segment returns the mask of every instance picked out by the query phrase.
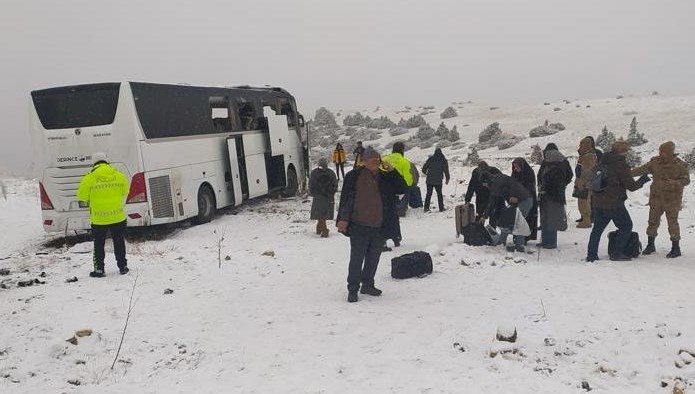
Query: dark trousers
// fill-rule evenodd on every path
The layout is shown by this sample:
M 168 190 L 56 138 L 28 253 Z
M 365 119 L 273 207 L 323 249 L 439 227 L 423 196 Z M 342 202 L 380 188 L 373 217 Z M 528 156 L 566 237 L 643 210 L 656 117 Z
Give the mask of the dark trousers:
M 103 271 L 105 255 L 104 247 L 107 234 L 110 232 L 114 247 L 114 252 L 118 267 L 123 268 L 127 266 L 125 241 L 124 238 L 124 234 L 126 227 L 126 221 L 109 225 L 91 225 L 94 242 L 94 252 L 93 257 L 94 269 Z
M 612 221 L 618 229 L 615 242 L 616 250 L 621 251 L 625 250 L 627 244 L 632 231 L 633 225 L 630 215 L 625 206 L 622 204 L 614 209 L 601 209 L 597 208 L 593 209 L 592 215 L 594 222 L 588 245 L 587 257 L 598 257 L 598 250 L 601 237 L 608 224 Z
M 444 209 L 442 187 L 442 185 L 433 185 L 428 183 L 426 186 L 427 188 L 424 206 L 424 210 L 429 210 L 430 206 L 431 196 L 432 198 L 433 189 L 436 190 L 438 202 L 438 206 L 439 210 Z
M 557 248 L 557 230 L 548 230 L 542 229 L 541 232 L 541 243 L 543 247 L 548 248 L 553 248 L 551 249 Z
M 363 287 L 374 287 L 374 278 L 378 265 L 384 242 L 380 229 L 367 227 L 352 223 L 350 226 L 350 244 L 351 246 L 349 268 L 347 283 L 348 291 L 358 291 L 361 283 Z
M 337 179 L 340 180 L 341 172 L 344 179 L 345 175 L 344 168 L 344 163 L 335 163 Z M 340 169 L 340 173 L 339 171 Z

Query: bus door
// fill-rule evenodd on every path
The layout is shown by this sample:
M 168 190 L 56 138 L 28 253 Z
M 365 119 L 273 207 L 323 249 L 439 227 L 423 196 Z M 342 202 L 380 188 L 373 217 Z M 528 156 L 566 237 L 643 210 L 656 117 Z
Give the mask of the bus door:
M 289 130 L 287 116 L 285 115 L 278 115 L 270 106 L 266 106 L 263 108 L 264 116 L 267 120 L 270 138 L 271 156 L 287 155 L 288 149 Z
M 268 177 L 266 167 L 266 161 L 265 156 L 268 144 L 268 135 L 265 133 L 253 132 L 255 133 L 243 134 L 241 140 L 243 144 L 243 159 L 246 170 L 248 189 L 248 198 L 252 198 L 268 194 Z
M 243 159 L 243 155 L 239 155 L 241 146 L 238 146 L 238 143 L 241 143 L 241 139 L 234 137 L 227 138 L 227 147 L 231 171 L 231 179 L 234 201 L 234 206 L 240 205 L 244 199 L 242 189 L 242 183 L 246 183 L 244 175 L 243 179 L 240 169 L 240 165 L 239 157 Z

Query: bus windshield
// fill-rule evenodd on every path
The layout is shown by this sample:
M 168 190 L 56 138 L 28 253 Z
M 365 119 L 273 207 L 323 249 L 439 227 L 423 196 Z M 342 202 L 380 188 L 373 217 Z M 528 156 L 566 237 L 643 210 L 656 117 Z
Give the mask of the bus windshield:
M 99 84 L 72 86 L 40 90 L 32 92 L 32 99 L 39 118 L 44 128 L 48 130 L 85 127 L 105 125 L 113 123 L 117 106 L 120 87 L 120 83 L 105 83 Z

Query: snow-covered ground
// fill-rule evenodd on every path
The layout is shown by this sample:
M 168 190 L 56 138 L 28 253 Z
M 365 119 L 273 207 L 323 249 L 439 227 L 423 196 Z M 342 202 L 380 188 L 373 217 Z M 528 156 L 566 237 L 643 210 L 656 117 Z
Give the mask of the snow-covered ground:
M 377 298 L 363 295 L 355 305 L 345 302 L 349 239 L 332 231 L 329 239 L 319 239 L 309 218 L 309 199 L 261 200 L 237 210 L 225 212 L 209 224 L 193 227 L 183 225 L 128 239 L 130 275 L 119 276 L 111 252 L 107 248 L 107 278 L 91 279 L 91 242 L 63 246 L 45 246 L 57 236 L 43 234 L 35 182 L 4 178 L 8 199 L 0 198 L 0 268 L 9 270 L 0 283 L 0 393 L 119 393 L 354 393 L 583 393 L 671 393 L 675 384 L 689 384 L 687 390 L 695 390 L 695 306 L 695 245 L 690 245 L 695 227 L 695 186 L 688 187 L 681 222 L 684 258 L 666 260 L 669 244 L 664 222 L 657 243 L 657 254 L 626 263 L 608 262 L 605 235 L 601 247 L 602 260 L 595 264 L 583 263 L 589 231 L 573 228 L 559 235 L 559 250 L 539 252 L 531 243 L 531 254 L 509 254 L 497 247 L 469 247 L 454 235 L 453 210 L 429 214 L 413 209 L 403 221 L 404 245 L 383 254 L 376 281 L 385 294 Z M 672 112 L 663 129 L 675 130 L 673 135 L 651 132 L 648 119 L 640 119 L 652 147 L 665 138 L 692 145 L 686 126 L 693 124 L 693 101 L 656 97 L 645 100 L 664 101 L 662 113 Z M 428 250 L 434 258 L 434 274 L 421 279 L 399 280 L 390 279 L 390 258 L 416 250 Z M 571 129 L 571 121 L 561 113 L 548 119 L 565 123 L 568 132 L 538 140 L 559 142 L 562 149 L 573 151 L 580 136 L 596 133 L 609 120 L 595 119 L 595 129 Z M 452 182 L 444 188 L 449 208 L 461 202 L 470 170 L 452 159 Z M 636 231 L 645 238 L 648 190 L 630 194 L 630 207 Z M 509 159 L 526 151 L 521 147 L 500 152 L 495 149 L 483 152 L 508 172 Z M 513 344 L 495 341 L 496 330 L 516 328 L 519 340 Z M 119 345 L 135 280 L 133 307 L 120 355 L 111 369 Z M 529 118 L 528 110 L 508 109 L 510 119 Z M 521 131 L 543 122 L 536 116 L 532 121 L 517 120 Z M 76 345 L 66 341 L 85 328 L 93 334 L 76 338 Z M 428 152 L 413 150 L 413 158 L 420 164 Z M 572 220 L 578 216 L 574 201 L 567 207 Z M 19 287 L 17 282 L 35 280 L 33 286 Z M 625 131 L 632 117 L 624 116 Z

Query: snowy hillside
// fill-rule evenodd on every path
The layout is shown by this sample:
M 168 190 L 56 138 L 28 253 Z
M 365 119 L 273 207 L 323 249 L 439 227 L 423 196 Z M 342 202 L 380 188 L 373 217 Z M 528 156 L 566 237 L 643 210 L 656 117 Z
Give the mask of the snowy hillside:
M 529 254 L 509 254 L 497 247 L 469 247 L 455 237 L 453 210 L 429 214 L 413 209 L 403 221 L 403 246 L 383 254 L 375 284 L 385 292 L 379 299 L 363 295 L 355 305 L 345 302 L 349 240 L 332 229 L 329 239 L 319 239 L 309 218 L 309 199 L 261 200 L 224 213 L 207 225 L 182 225 L 131 235 L 128 240 L 130 275 L 120 277 L 107 241 L 106 279 L 91 279 L 91 242 L 77 235 L 64 245 L 58 236 L 43 234 L 36 184 L 32 181 L 5 178 L 6 198 L 0 197 L 0 393 L 217 393 L 587 393 L 673 393 L 676 386 L 695 391 L 695 303 L 693 295 L 695 245 L 690 245 L 695 229 L 695 184 L 687 187 L 681 222 L 684 258 L 665 260 L 669 245 L 664 221 L 655 254 L 627 263 L 608 262 L 605 235 L 600 248 L 601 262 L 583 263 L 590 230 L 572 228 L 559 234 L 559 250 L 540 251 L 532 241 Z M 527 154 L 534 143 L 556 142 L 567 153 L 573 152 L 580 137 L 598 133 L 605 124 L 619 135 L 626 134 L 634 110 L 649 143 L 639 149 L 652 150 L 663 140 L 672 137 L 684 152 L 694 145 L 690 132 L 695 120 L 695 99 L 654 96 L 495 109 L 471 104 L 455 105 L 458 116 L 443 121 L 452 128 L 456 124 L 464 143 L 476 143 L 479 131 L 495 120 L 506 133 L 528 136 L 528 131 L 546 121 L 563 123 L 568 129 L 553 136 L 525 140 L 507 150 L 488 149 L 479 153 L 508 173 L 510 164 L 507 158 Z M 390 258 L 416 250 L 432 253 L 435 273 L 422 279 L 395 280 L 390 277 Z M 471 168 L 460 165 L 468 150 L 444 150 L 451 160 L 453 181 L 444 188 L 448 208 L 461 202 Z M 648 193 L 646 189 L 630 194 L 629 206 L 637 232 L 645 238 Z M 497 342 L 495 332 L 517 328 L 517 343 Z M 134 303 L 120 355 L 116 357 L 133 289 Z M 396 122 L 418 112 L 414 108 L 410 115 L 380 110 L 369 117 L 387 116 Z M 433 149 L 412 149 L 406 154 L 421 163 Z M 425 117 L 436 130 L 444 107 Z M 395 140 L 386 130 L 377 142 L 383 147 Z M 567 207 L 572 220 L 578 217 L 574 200 Z
M 333 110 L 338 126 L 343 126 L 343 119 L 358 112 L 373 119 L 385 116 L 396 124 L 401 119 L 407 119 L 415 115 L 421 115 L 432 128 L 436 129 L 442 121 L 450 130 L 456 125 L 463 146 L 458 149 L 445 148 L 444 153 L 454 158 L 465 158 L 471 144 L 477 143 L 480 131 L 496 121 L 504 133 L 522 138 L 521 142 L 511 148 L 500 151 L 496 147 L 479 152 L 481 157 L 494 163 L 499 159 L 529 155 L 532 145 L 537 144 L 543 147 L 550 142 L 555 142 L 563 153 L 569 156 L 575 156 L 579 140 L 587 135 L 598 136 L 604 125 L 618 137 L 627 137 L 632 118 L 636 117 L 639 123 L 639 131 L 645 133 L 650 142 L 635 149 L 646 158 L 651 156 L 661 142 L 671 138 L 677 143 L 679 152 L 689 152 L 695 145 L 695 140 L 692 136 L 695 125 L 695 97 L 671 97 L 659 95 L 646 96 L 585 100 L 566 100 L 528 105 L 493 106 L 464 101 L 453 102 L 446 106 L 437 107 L 428 105 L 390 109 L 381 107 L 350 110 L 342 109 Z M 394 140 L 406 140 L 417 133 L 417 128 L 412 128 L 406 134 L 391 136 L 388 129 L 372 131 L 380 137 L 370 141 L 365 138 L 365 143 L 389 150 Z M 547 120 L 550 124 L 560 122 L 567 129 L 554 135 L 534 138 L 529 138 L 529 132 L 534 128 L 543 124 Z M 407 154 L 417 162 L 424 161 L 434 148 L 423 149 L 414 148 Z M 344 127 L 339 131 L 338 141 L 351 141 L 344 147 L 350 152 L 354 148 L 353 139 L 344 134 Z M 333 141 L 323 149 L 317 146 L 312 152 L 314 157 L 325 154 L 336 145 Z M 459 115 L 444 119 L 439 116 L 450 105 Z M 321 131 L 317 131 L 315 138 L 320 139 Z

